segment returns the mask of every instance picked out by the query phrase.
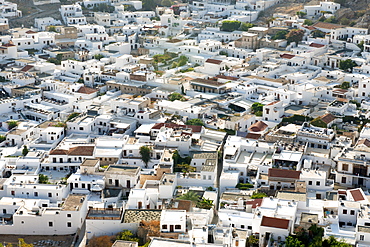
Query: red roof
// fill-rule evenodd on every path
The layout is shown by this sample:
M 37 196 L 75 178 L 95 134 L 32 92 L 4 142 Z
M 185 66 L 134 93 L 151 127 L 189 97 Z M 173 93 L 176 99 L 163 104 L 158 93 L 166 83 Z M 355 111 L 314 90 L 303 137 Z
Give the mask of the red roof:
M 30 30 L 29 30 L 25 33 L 30 34 L 32 34 L 37 33 L 37 32 Z
M 285 54 L 287 53 L 280 55 L 281 58 L 289 59 L 293 59 L 291 58 L 295 57 L 295 55 L 289 54 Z
M 312 25 L 312 26 L 316 28 L 330 29 L 334 29 L 341 28 L 345 27 L 345 26 L 337 24 L 322 22 L 318 22 Z
M 207 59 L 206 62 L 207 63 L 217 64 L 218 65 L 222 63 L 222 61 L 221 60 L 211 59 Z
M 256 199 L 252 200 L 248 201 L 247 200 L 246 205 L 252 205 L 252 208 L 256 208 L 259 207 L 262 203 L 263 199 Z
M 358 145 L 365 145 L 366 147 L 370 147 L 370 141 L 369 140 L 365 138 L 365 139 L 360 140 L 358 143 Z
M 264 130 L 269 126 L 262 121 L 259 121 L 255 123 L 248 128 L 248 130 L 252 131 L 253 132 L 259 132 Z
M 325 123 L 328 124 L 335 120 L 336 118 L 335 116 L 329 113 L 328 113 L 324 115 L 319 118 Z
M 277 177 L 284 178 L 299 179 L 300 177 L 301 172 L 300 171 L 290 170 L 283 169 L 269 168 L 268 175 L 268 177 Z
M 217 75 L 216 78 L 230 80 L 236 81 L 240 78 L 236 77 L 230 76 L 221 75 Z
M 91 94 L 97 92 L 97 90 L 95 89 L 83 86 L 84 87 L 79 88 L 78 92 L 77 90 L 78 93 L 87 94 Z
M 271 217 L 263 216 L 261 223 L 261 226 L 277 228 L 284 229 L 288 229 L 289 227 L 289 223 L 290 221 L 286 219 L 283 219 Z
M 261 136 L 261 134 L 249 133 L 248 133 L 245 138 L 249 139 L 253 139 L 258 140 Z
M 302 26 L 305 28 L 309 30 L 315 30 L 316 28 L 312 26 Z
M 7 44 L 3 44 L 2 47 L 11 47 L 16 46 L 14 44 L 8 43 Z
M 31 65 L 27 65 L 20 70 L 22 72 L 26 72 L 32 69 L 33 68 L 35 67 Z
M 354 189 L 356 190 L 350 190 L 350 194 L 351 193 L 354 200 L 354 201 L 358 202 L 356 201 L 360 201 L 365 200 L 365 199 L 362 194 L 362 192 L 358 189 Z
M 76 147 L 71 148 L 68 150 L 56 149 L 51 151 L 50 154 L 51 155 L 62 155 L 81 156 L 93 156 L 94 151 L 95 147 L 93 146 L 78 146 Z
M 311 47 L 320 48 L 324 47 L 326 45 L 315 43 L 311 43 L 309 46 Z

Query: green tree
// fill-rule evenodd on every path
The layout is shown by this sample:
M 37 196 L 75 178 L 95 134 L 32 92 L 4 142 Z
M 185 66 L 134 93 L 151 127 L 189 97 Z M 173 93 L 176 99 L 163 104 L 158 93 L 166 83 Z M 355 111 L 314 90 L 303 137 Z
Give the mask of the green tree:
M 18 127 L 18 121 L 12 120 L 13 121 L 8 121 L 8 130 L 10 130 L 16 127 L 17 125 Z
M 300 29 L 295 29 L 291 30 L 286 36 L 286 40 L 287 38 L 288 43 L 292 43 L 293 42 L 297 43 L 301 41 L 302 41 L 304 34 L 304 30 Z
M 116 239 L 116 240 L 120 240 L 129 241 L 139 242 L 139 238 L 136 237 L 131 231 L 127 230 L 123 230 L 123 231 L 117 234 Z
M 49 182 L 49 177 L 43 174 L 39 174 L 39 183 L 42 184 L 48 184 Z
M 26 145 L 23 146 L 22 155 L 25 156 L 27 155 L 29 151 Z
M 267 197 L 267 194 L 265 193 L 255 192 L 251 197 L 251 199 L 258 199 L 262 198 Z
M 347 243 L 342 240 L 343 241 L 338 241 L 334 236 L 330 236 L 330 237 L 326 239 L 322 242 L 322 246 L 325 247 L 348 247 L 353 246 Z
M 101 54 L 95 54 L 94 57 L 94 59 L 99 60 L 102 58 L 103 58 L 105 57 Z
M 192 201 L 196 203 L 199 201 L 199 195 L 194 191 L 189 190 L 188 192 L 178 197 L 177 199 L 186 200 Z
M 338 21 L 335 16 L 330 16 L 330 17 L 324 20 L 324 22 L 331 23 L 337 23 Z
M 358 65 L 354 62 L 354 61 L 350 59 L 345 59 L 347 60 L 341 60 L 339 64 L 339 67 L 341 70 L 348 71 L 352 72 L 353 68 Z
M 263 110 L 263 107 L 264 105 L 260 103 L 256 102 L 254 103 L 253 103 L 251 107 L 252 111 L 252 113 L 254 113 L 259 112 Z
M 305 245 L 299 240 L 298 239 L 291 236 L 289 236 L 286 238 L 285 247 L 305 247 Z
M 237 30 L 238 30 L 241 25 L 241 22 L 239 21 L 234 21 L 226 20 L 222 22 L 221 29 L 223 31 L 231 32 Z
M 225 51 L 220 51 L 219 54 L 220 55 L 228 56 L 228 53 Z
M 356 45 L 361 49 L 361 52 L 365 51 L 364 50 L 364 41 L 360 41 L 359 44 Z
M 311 32 L 312 37 L 317 38 L 324 38 L 326 34 L 324 34 L 326 33 L 321 31 L 317 29 Z
M 300 18 L 302 18 L 306 15 L 308 14 L 305 12 L 299 11 L 295 13 L 297 14 L 296 15 Z
M 205 209 L 209 209 L 213 208 L 213 200 L 207 199 L 203 197 L 197 202 L 197 207 L 200 208 Z
M 190 119 L 186 121 L 186 125 L 193 125 L 200 126 L 204 126 L 204 122 L 203 124 L 202 120 L 198 119 Z
M 1 143 L 6 140 L 6 136 L 0 135 L 0 143 Z
M 181 100 L 185 97 L 179 93 L 175 92 L 173 93 L 172 93 L 168 96 L 168 100 L 170 101 Z
M 68 116 L 66 121 L 69 121 L 76 117 L 80 115 L 80 113 L 74 112 L 72 113 Z
M 282 31 L 278 31 L 272 38 L 273 40 L 277 40 L 286 39 L 286 36 L 289 32 L 285 30 L 280 30 Z
M 178 62 L 178 66 L 180 67 L 186 65 L 186 64 L 188 61 L 188 57 L 187 57 L 183 55 L 182 54 L 179 58 Z
M 243 31 L 247 31 L 254 26 L 254 24 L 246 22 L 245 22 L 241 23 L 241 24 L 239 28 L 239 30 Z
M 51 32 L 56 32 L 56 27 L 52 25 L 48 27 L 48 31 Z
M 177 62 L 173 62 L 171 66 L 171 68 L 175 68 L 179 66 Z
M 303 25 L 309 26 L 313 25 L 313 21 L 309 19 L 305 19 L 305 22 L 304 20 Z
M 340 88 L 342 89 L 346 89 L 350 88 L 350 83 L 351 82 L 345 81 L 341 83 Z
M 141 156 L 141 159 L 145 164 L 146 169 L 148 166 L 148 164 L 151 159 L 151 151 L 152 151 L 150 147 L 146 146 L 141 146 L 139 150 L 139 152 Z
M 312 124 L 314 126 L 323 128 L 327 128 L 327 124 L 319 117 L 318 117 L 314 119 L 309 123 Z
M 341 18 L 339 22 L 340 22 L 341 25 L 349 25 L 350 24 L 350 20 L 345 17 L 344 17 L 342 18 Z
M 250 235 L 252 236 L 248 237 L 246 245 L 248 246 L 246 247 L 258 247 L 259 245 L 259 241 L 254 235 Z

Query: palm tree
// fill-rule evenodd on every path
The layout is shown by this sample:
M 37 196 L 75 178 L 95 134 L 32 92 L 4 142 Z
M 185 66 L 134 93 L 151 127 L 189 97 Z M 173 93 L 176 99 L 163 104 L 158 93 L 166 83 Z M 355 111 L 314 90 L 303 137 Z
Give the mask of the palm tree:
M 207 199 L 203 197 L 202 198 L 199 202 L 198 200 L 197 206 L 198 208 L 207 209 L 211 209 L 213 206 L 213 200 Z
M 193 202 L 197 203 L 199 200 L 199 195 L 194 191 L 188 191 L 188 192 L 178 197 L 178 199 L 185 200 L 193 201 Z

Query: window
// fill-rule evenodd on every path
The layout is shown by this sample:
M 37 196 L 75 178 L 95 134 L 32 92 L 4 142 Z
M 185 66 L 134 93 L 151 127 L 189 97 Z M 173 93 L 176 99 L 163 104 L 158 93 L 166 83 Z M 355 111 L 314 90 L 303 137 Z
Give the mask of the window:
M 360 235 L 360 241 L 364 241 L 364 235 Z
M 71 214 L 67 214 L 67 217 L 70 218 L 71 218 Z
M 309 181 L 308 184 L 311 185 L 312 185 L 312 181 Z
M 346 177 L 342 177 L 341 181 L 342 183 L 346 183 Z
M 72 223 L 71 222 L 67 222 L 67 227 L 72 227 Z
M 320 181 L 316 181 L 316 186 L 320 186 Z
M 241 225 L 241 228 L 244 229 L 245 227 L 245 225 Z
M 167 225 L 162 225 L 162 229 L 167 229 Z
M 38 192 L 34 192 L 34 196 L 37 197 L 38 197 Z
M 53 222 L 50 222 L 48 223 L 49 227 L 53 227 Z
M 351 210 L 350 213 L 351 215 L 355 215 L 355 210 Z
M 348 171 L 348 164 L 342 164 L 342 170 L 344 171 Z
M 48 197 L 52 197 L 52 193 L 48 193 Z
M 347 210 L 345 209 L 343 209 L 343 214 L 347 214 Z
M 181 225 L 175 225 L 175 229 L 181 229 Z
M 112 184 L 112 179 L 109 179 L 109 184 Z

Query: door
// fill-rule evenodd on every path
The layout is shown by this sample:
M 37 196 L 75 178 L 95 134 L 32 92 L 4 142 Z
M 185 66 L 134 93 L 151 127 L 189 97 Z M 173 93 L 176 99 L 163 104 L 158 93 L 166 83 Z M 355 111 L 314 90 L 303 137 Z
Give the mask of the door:
M 142 202 L 138 202 L 138 209 L 141 209 L 142 207 Z
M 174 226 L 172 225 L 170 225 L 170 232 L 174 232 Z
M 119 180 L 115 180 L 115 187 L 119 187 Z
M 362 178 L 358 178 L 358 185 L 363 186 L 364 179 Z

